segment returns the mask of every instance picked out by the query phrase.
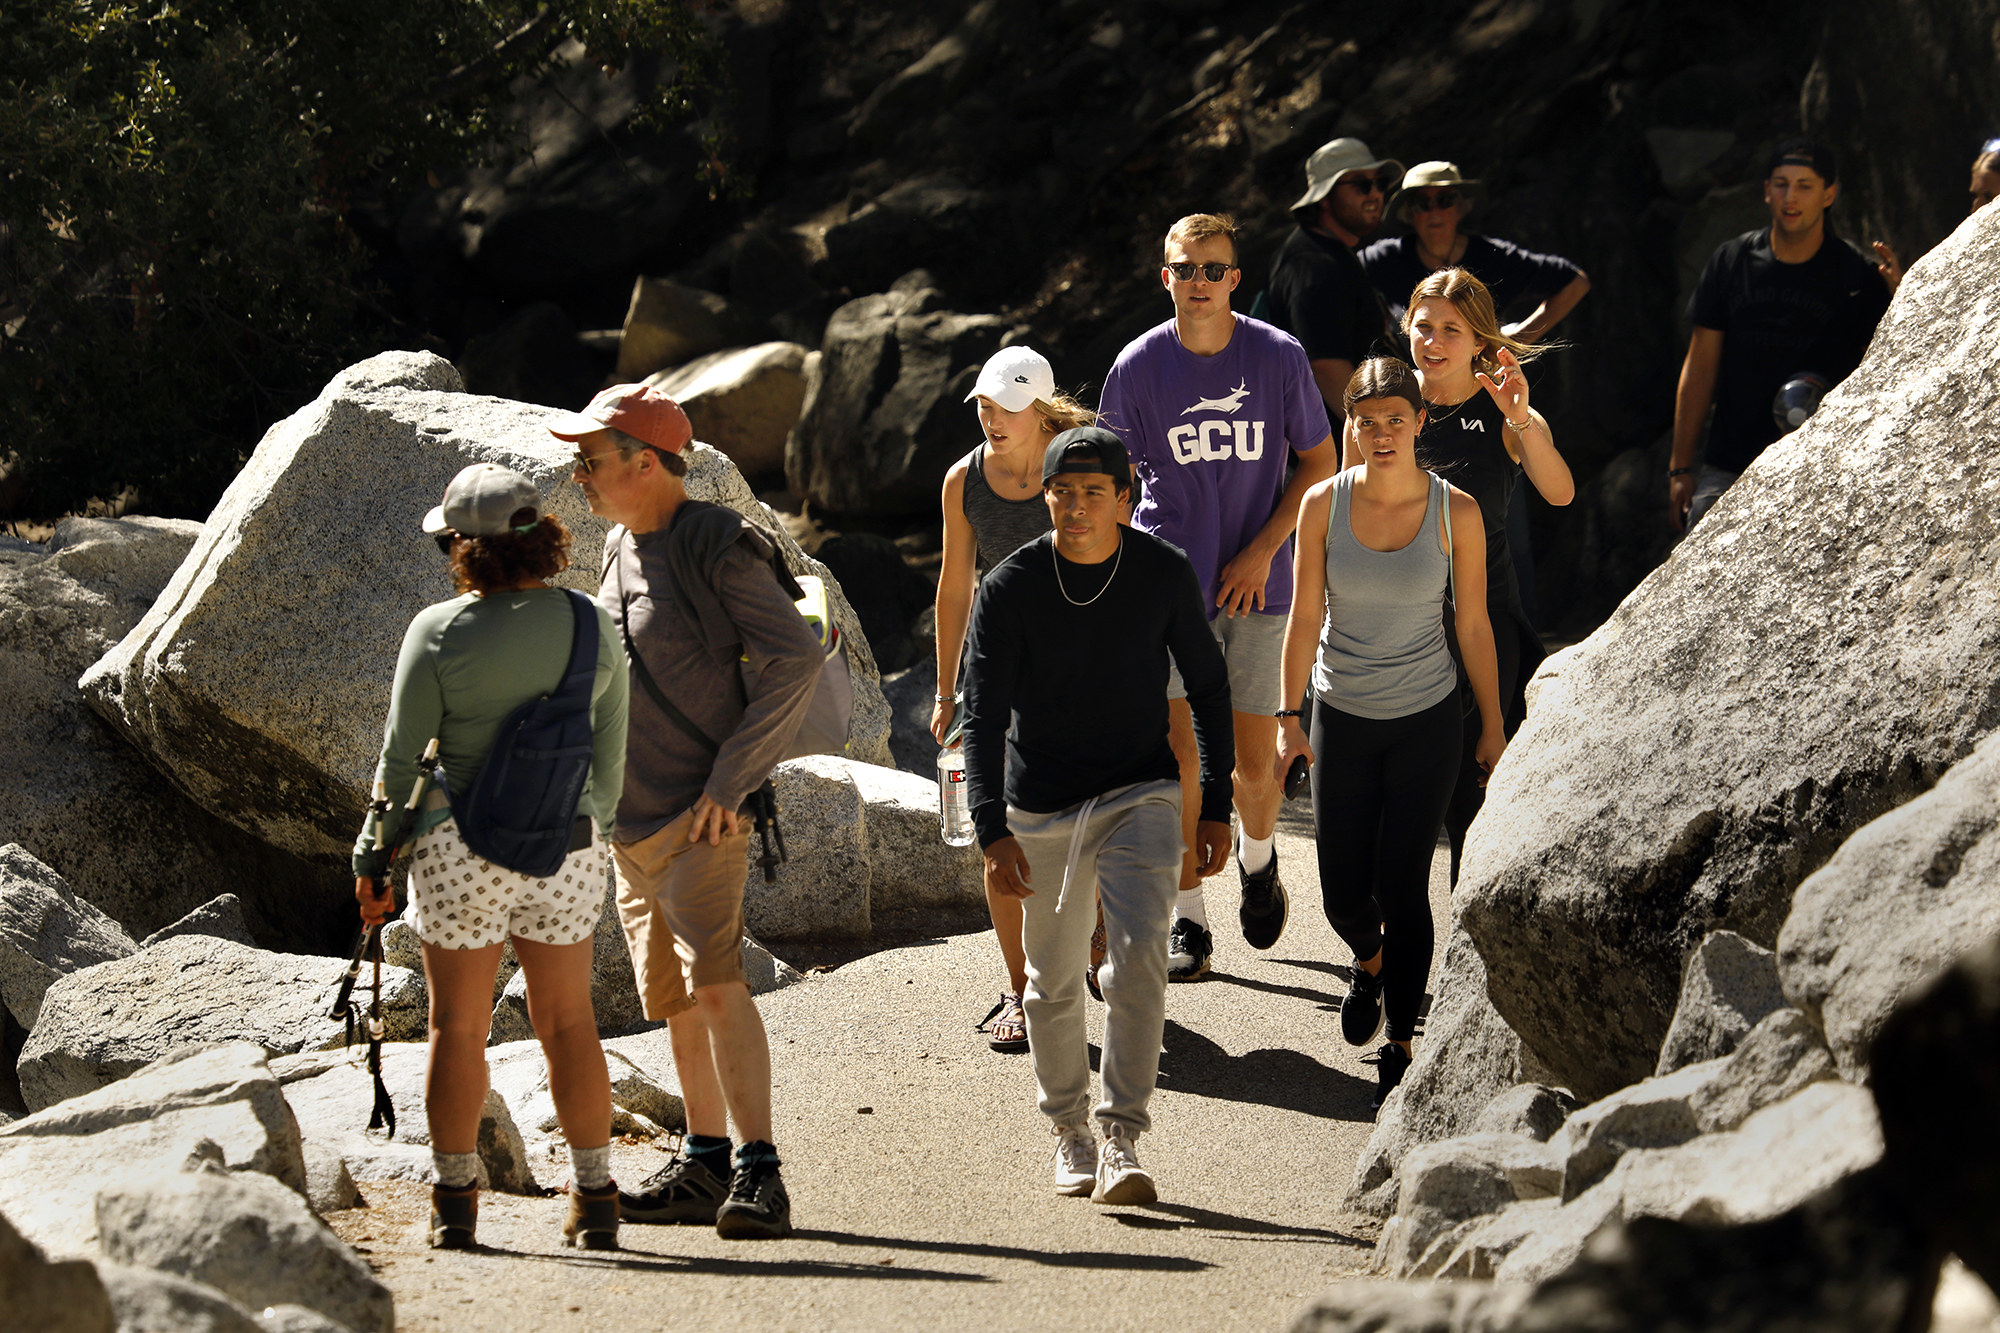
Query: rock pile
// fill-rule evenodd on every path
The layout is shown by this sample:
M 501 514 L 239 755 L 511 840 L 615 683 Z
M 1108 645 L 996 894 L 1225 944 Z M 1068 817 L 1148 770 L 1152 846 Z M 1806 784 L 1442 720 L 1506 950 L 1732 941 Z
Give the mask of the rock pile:
M 1989 1128 L 2000 1113 L 2000 669 L 2000 507 L 1976 498 L 2000 446 L 1995 418 L 2000 309 L 1976 276 L 2000 258 L 2000 214 L 1973 220 L 1911 271 L 1867 361 L 1804 430 L 1772 449 L 1597 636 L 1552 662 L 1471 836 L 1436 1012 L 1411 1075 L 1386 1106 L 1349 1201 L 1387 1216 L 1374 1263 L 1388 1277 L 1444 1277 L 1458 1284 L 1341 1286 L 1299 1314 L 1299 1330 L 1744 1328 L 1889 1329 L 1922 1326 L 1946 1248 L 2000 1285 L 2000 1231 L 1987 1192 L 2000 1165 Z
M 547 491 L 550 508 L 574 533 L 573 566 L 558 582 L 593 591 L 605 524 L 590 515 L 567 478 L 569 448 L 546 434 L 547 409 L 464 394 L 450 365 L 431 355 L 390 353 L 359 364 L 337 376 L 316 402 L 273 427 L 213 513 L 185 563 L 145 617 L 80 683 L 90 705 L 212 812 L 274 845 L 307 857 L 344 857 L 366 802 L 401 631 L 418 608 L 451 594 L 447 573 L 418 525 L 452 474 L 473 461 L 497 461 L 522 471 Z M 836 590 L 834 611 L 848 642 L 857 696 L 850 753 L 869 762 L 886 761 L 887 716 L 863 632 Z M 696 447 L 689 479 L 691 494 L 736 507 L 767 529 L 798 572 L 825 573 L 790 541 L 720 453 Z

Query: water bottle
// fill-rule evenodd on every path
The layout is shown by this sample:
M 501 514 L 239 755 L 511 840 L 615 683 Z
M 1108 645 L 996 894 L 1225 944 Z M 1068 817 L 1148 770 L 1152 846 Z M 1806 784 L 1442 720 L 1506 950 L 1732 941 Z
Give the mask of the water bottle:
M 970 811 L 964 758 L 961 746 L 954 744 L 940 749 L 937 761 L 941 836 L 946 845 L 957 847 L 971 845 L 975 836 Z

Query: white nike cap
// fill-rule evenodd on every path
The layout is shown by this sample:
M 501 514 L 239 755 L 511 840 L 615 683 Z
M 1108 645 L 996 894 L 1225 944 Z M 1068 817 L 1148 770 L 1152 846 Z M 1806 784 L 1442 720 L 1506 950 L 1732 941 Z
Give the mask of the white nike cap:
M 1045 357 L 1022 344 L 1002 349 L 984 364 L 971 391 L 966 396 L 965 402 L 984 395 L 1009 412 L 1019 412 L 1036 401 L 1053 402 L 1056 390 L 1052 367 Z

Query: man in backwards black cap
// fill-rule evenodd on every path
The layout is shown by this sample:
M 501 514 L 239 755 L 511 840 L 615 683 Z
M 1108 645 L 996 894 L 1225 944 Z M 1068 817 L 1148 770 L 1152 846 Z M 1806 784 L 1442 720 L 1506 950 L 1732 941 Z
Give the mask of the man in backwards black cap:
M 1714 251 L 1687 308 L 1692 332 L 1677 392 L 1669 475 L 1670 519 L 1678 530 L 1690 528 L 1767 445 L 1801 422 L 1823 392 L 1856 369 L 1901 272 L 1892 251 L 1878 242 L 1876 264 L 1833 233 L 1829 211 L 1839 192 L 1833 151 L 1808 139 L 1780 141 L 1770 156 L 1763 189 L 1772 222 L 1726 242 Z M 1809 387 L 1810 404 L 1795 417 L 1780 421 L 1779 394 L 1795 382 Z M 1715 408 L 1698 471 L 1696 457 L 1711 404 Z
M 967 640 L 964 745 L 972 811 L 989 891 L 1023 899 L 1028 983 L 1024 1006 L 1041 1107 L 1055 1128 L 1055 1189 L 1110 1204 L 1151 1203 L 1157 1194 L 1132 1145 L 1151 1126 L 1146 1107 L 1156 1080 L 1164 1025 L 1168 928 L 1183 855 L 1179 766 L 1169 742 L 1166 690 L 1170 650 L 1186 685 L 1201 757 L 1202 808 L 1196 836 L 1203 874 L 1216 874 L 1228 856 L 1233 734 L 1227 670 L 1203 610 L 1199 581 L 1187 558 L 1167 541 L 1119 523 L 1120 503 L 1131 494 L 1131 470 L 1124 444 L 1108 430 L 1085 426 L 1058 434 L 1044 453 L 1043 488 L 1054 531 L 1018 549 L 984 579 Z M 1092 1111 L 1084 1015 L 1084 978 L 1096 916 L 1093 885 L 1103 910 L 1109 952 L 1098 974 L 1107 1007 L 1101 1064 L 1102 1096 Z M 1093 1116 L 1103 1136 L 1101 1149 L 1089 1128 Z

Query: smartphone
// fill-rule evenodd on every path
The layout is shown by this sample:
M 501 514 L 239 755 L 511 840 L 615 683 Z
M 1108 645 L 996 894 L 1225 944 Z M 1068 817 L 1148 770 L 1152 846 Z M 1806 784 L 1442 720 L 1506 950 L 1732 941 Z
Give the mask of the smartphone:
M 1305 755 L 1301 754 L 1294 759 L 1287 772 L 1284 784 L 1284 794 L 1287 799 L 1296 799 L 1307 790 L 1309 783 L 1309 762 Z

